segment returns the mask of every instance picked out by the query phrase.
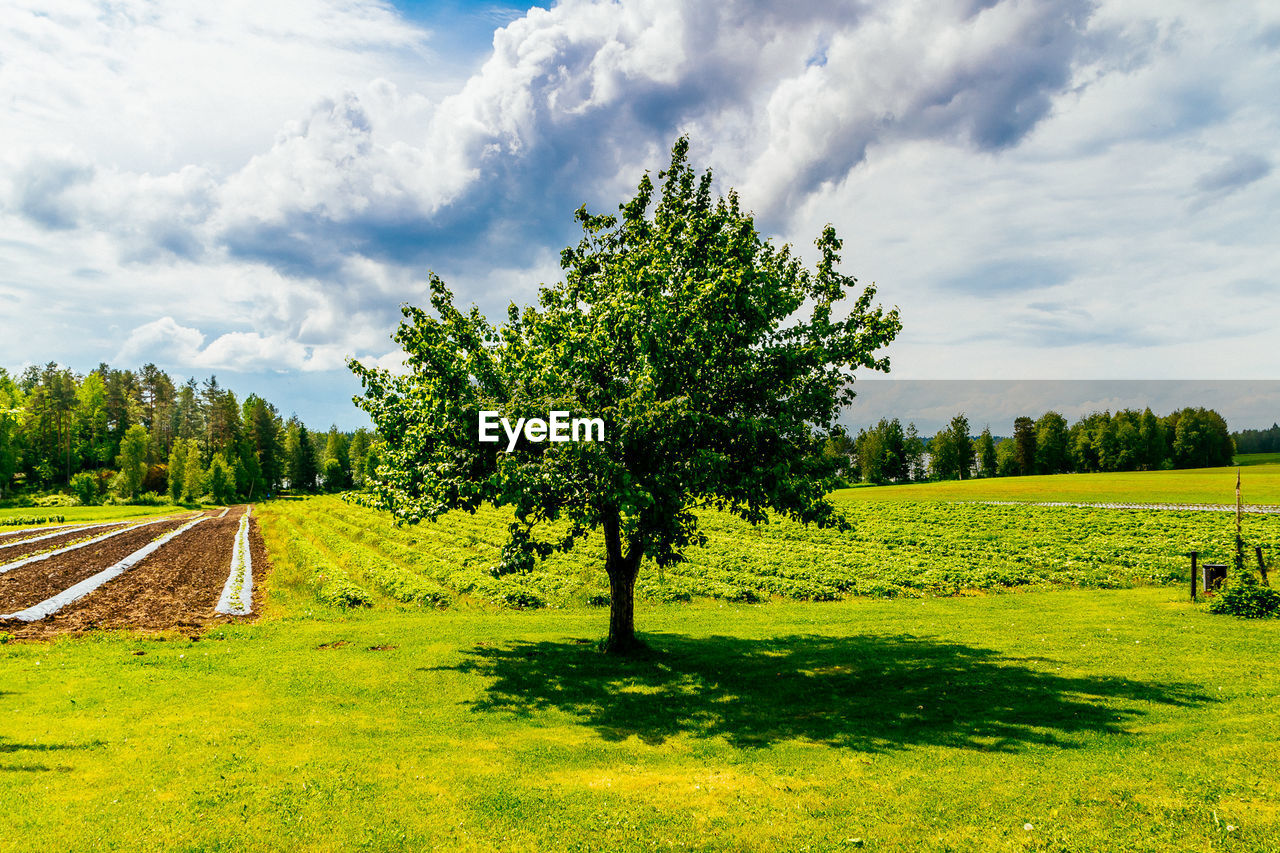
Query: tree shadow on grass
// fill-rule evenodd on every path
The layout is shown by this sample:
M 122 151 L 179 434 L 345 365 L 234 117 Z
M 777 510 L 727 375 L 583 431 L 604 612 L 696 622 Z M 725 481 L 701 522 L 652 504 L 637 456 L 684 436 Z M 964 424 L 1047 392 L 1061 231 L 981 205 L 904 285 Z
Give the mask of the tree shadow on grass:
M 7 755 L 27 752 L 46 753 L 67 750 L 87 749 L 98 744 L 34 744 L 15 742 L 0 735 L 0 773 L 15 772 L 71 772 L 73 768 L 65 765 L 52 766 L 34 763 L 14 764 L 3 760 Z
M 522 716 L 553 710 L 576 716 L 607 740 L 621 741 L 633 736 L 652 745 L 680 735 L 704 738 L 721 737 L 738 748 L 753 748 L 795 739 L 874 753 L 928 744 L 1009 753 L 1027 745 L 1080 746 L 1088 736 L 1125 733 L 1126 722 L 1146 714 L 1145 705 L 1190 706 L 1209 700 L 1188 686 L 1092 676 L 1063 676 L 1050 671 L 1053 662 L 1039 660 L 1036 666 L 989 649 L 899 635 L 845 637 L 793 636 L 763 640 L 659 634 L 647 636 L 655 650 L 635 659 L 616 659 L 581 643 L 538 642 L 478 647 L 452 669 L 491 678 L 484 696 L 472 705 L 480 712 L 507 712 Z
M 11 764 L 3 760 L 6 756 L 21 753 L 49 753 L 70 750 L 79 750 L 99 747 L 104 745 L 104 741 L 96 740 L 83 744 L 39 744 L 19 742 L 0 734 L 0 773 L 9 772 L 69 772 L 73 768 L 63 765 L 52 767 L 42 764 Z M 11 691 L 0 691 L 0 697 L 14 695 Z

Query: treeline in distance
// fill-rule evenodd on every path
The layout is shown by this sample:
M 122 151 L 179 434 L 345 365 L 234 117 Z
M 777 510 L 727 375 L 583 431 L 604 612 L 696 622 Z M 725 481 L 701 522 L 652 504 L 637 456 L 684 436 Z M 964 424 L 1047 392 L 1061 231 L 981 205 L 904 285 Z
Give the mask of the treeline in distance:
M 848 479 L 877 484 L 1057 473 L 1149 470 L 1225 466 L 1231 464 L 1237 448 L 1224 418 L 1212 409 L 1186 407 L 1160 418 L 1148 408 L 1141 412 L 1129 409 L 1089 414 L 1070 425 L 1060 413 L 1050 410 L 1036 419 L 1021 416 L 1014 421 L 1012 437 L 996 440 L 988 427 L 973 438 L 967 417 L 960 413 L 931 439 L 919 436 L 913 423 L 904 428 L 898 419 L 883 419 L 873 428 L 860 430 L 856 437 L 838 432 L 827 440 L 826 453 L 847 461 L 845 469 Z
M 1265 453 L 1280 453 L 1280 424 L 1274 423 L 1269 429 L 1248 429 L 1233 433 L 1237 452 L 1242 454 Z
M 0 367 L 0 498 L 29 498 L 50 490 L 66 490 L 87 505 L 105 500 L 195 502 L 208 497 L 220 503 L 263 498 L 283 488 L 337 490 L 361 485 L 378 461 L 373 439 L 367 429 L 345 434 L 334 427 L 327 432 L 311 432 L 295 417 L 284 420 L 275 405 L 252 393 L 241 400 L 213 376 L 199 384 L 193 377 L 180 385 L 152 363 L 136 371 L 111 368 L 104 363 L 85 375 L 51 363 L 14 375 Z

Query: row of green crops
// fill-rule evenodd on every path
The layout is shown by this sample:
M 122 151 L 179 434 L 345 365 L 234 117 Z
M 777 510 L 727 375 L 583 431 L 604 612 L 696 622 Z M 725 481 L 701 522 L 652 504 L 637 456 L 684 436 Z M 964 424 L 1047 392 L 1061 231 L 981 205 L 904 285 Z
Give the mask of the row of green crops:
M 853 595 L 923 597 L 1023 588 L 1070 587 L 1111 588 L 1170 583 L 1188 577 L 1187 551 L 1198 550 L 1208 559 L 1229 560 L 1235 520 L 1226 513 L 938 503 L 849 502 L 841 507 L 855 528 L 848 532 L 813 529 L 782 519 L 755 528 L 725 513 L 706 511 L 699 516 L 708 546 L 688 551 L 686 562 L 660 572 L 652 565 L 643 568 L 636 593 L 648 600 L 688 600 L 695 596 L 753 603 L 775 597 L 828 601 Z M 290 561 L 300 568 L 322 600 L 332 604 L 444 606 L 464 597 L 512 607 L 556 606 L 608 600 L 598 541 L 588 540 L 570 554 L 556 555 L 528 575 L 497 577 L 492 575 L 510 518 L 506 512 L 488 507 L 474 514 L 454 513 L 434 523 L 396 528 L 388 516 L 329 497 L 263 504 L 263 524 L 278 526 Z M 1244 538 L 1251 544 L 1280 545 L 1280 516 L 1248 516 Z
M 27 516 L 15 515 L 12 516 L 0 518 L 0 526 L 33 526 L 47 524 L 60 524 L 64 522 L 65 516 L 61 515 L 49 516 Z

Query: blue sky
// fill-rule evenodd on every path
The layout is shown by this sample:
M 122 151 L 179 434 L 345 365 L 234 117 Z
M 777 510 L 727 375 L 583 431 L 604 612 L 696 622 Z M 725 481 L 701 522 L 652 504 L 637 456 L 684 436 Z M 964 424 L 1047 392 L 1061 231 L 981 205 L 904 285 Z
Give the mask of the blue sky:
M 493 316 L 557 277 L 557 251 L 574 238 L 572 211 L 582 203 L 603 211 L 624 199 L 645 169 L 658 169 L 677 134 L 690 134 L 694 162 L 714 168 L 722 189 L 735 186 L 769 235 L 807 252 L 825 222 L 846 238 L 845 267 L 901 308 L 905 330 L 890 350 L 895 376 L 913 379 L 1273 379 L 1280 375 L 1280 182 L 1274 165 L 1280 149 L 1280 7 L 1266 2 L 975 0 L 814 4 L 632 0 L 529 5 L 308 0 L 181 5 L 137 0 L 15 0 L 0 21 L 0 363 L 12 369 L 53 359 L 83 371 L 103 361 L 130 367 L 152 360 L 180 376 L 217 374 L 226 386 L 264 394 L 314 424 L 358 425 L 345 357 L 396 364 L 391 336 L 401 302 L 421 302 L 429 268 Z

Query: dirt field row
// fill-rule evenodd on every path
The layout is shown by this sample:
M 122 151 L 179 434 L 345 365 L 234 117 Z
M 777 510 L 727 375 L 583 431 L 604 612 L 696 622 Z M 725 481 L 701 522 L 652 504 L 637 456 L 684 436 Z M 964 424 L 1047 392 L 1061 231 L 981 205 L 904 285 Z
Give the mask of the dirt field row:
M 107 539 L 0 573 L 0 614 L 16 614 L 91 578 L 152 542 L 203 515 L 202 522 L 169 541 L 117 577 L 47 617 L 33 622 L 0 618 L 0 630 L 24 639 L 105 628 L 188 629 L 230 619 L 213 611 L 229 574 L 236 531 L 247 507 L 236 507 L 219 519 L 220 510 L 179 516 L 141 525 Z M 122 529 L 123 524 L 86 531 L 70 530 L 62 535 L 23 546 L 0 549 L 0 570 L 30 553 L 40 553 Z M 255 519 L 250 517 L 250 551 L 254 568 L 254 610 L 260 600 L 259 584 L 268 562 Z
M 3 571 L 3 566 L 33 555 L 67 546 L 81 540 L 94 538 L 125 527 L 130 522 L 120 522 L 105 526 L 84 526 L 62 531 L 51 531 L 47 533 L 33 533 L 28 537 L 8 541 L 0 542 L 0 571 Z

